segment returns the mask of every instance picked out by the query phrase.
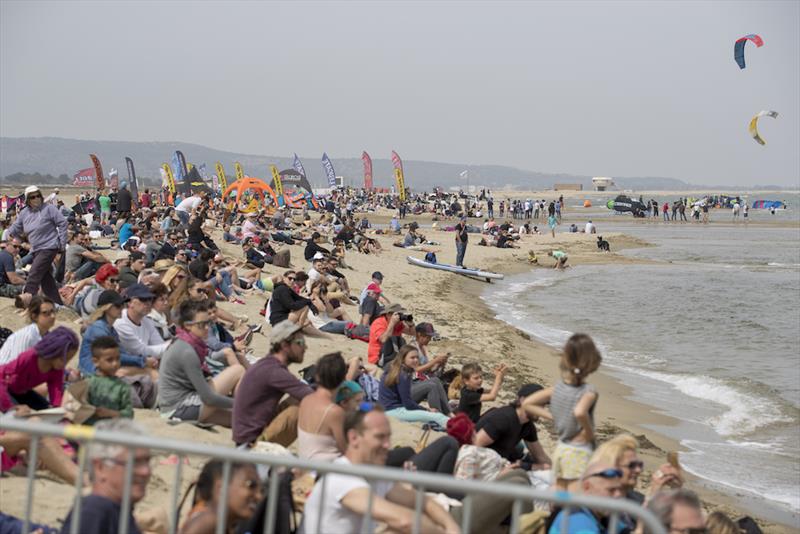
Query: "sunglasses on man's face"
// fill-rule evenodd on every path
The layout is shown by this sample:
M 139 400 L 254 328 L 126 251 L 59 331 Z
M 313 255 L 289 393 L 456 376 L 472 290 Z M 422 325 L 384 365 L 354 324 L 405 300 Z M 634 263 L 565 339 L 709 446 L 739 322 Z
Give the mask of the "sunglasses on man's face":
M 607 479 L 621 478 L 623 474 L 621 470 L 612 468 L 610 469 L 606 469 L 602 471 L 588 475 L 585 478 L 599 477 Z
M 42 199 L 44 197 L 40 194 L 35 194 L 27 196 L 28 200 L 38 199 Z

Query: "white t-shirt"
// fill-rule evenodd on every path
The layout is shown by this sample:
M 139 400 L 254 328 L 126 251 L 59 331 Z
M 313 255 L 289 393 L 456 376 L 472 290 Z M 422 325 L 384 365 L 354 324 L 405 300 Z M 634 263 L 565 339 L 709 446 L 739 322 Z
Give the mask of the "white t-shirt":
M 42 337 L 36 324 L 31 324 L 18 330 L 11 335 L 0 348 L 0 365 L 8 363 L 16 359 L 20 353 L 33 347 Z
M 175 209 L 181 211 L 183 211 L 187 213 L 191 213 L 202 201 L 201 197 L 197 196 L 191 196 L 181 201 Z
M 341 500 L 352 490 L 363 488 L 369 489 L 369 483 L 363 478 L 332 473 L 327 475 L 325 502 L 321 502 L 322 484 L 322 479 L 316 483 L 305 505 L 303 521 L 299 530 L 301 534 L 332 534 L 355 533 L 361 532 L 363 516 L 350 511 L 341 504 Z M 384 498 L 392 488 L 395 483 L 386 481 L 377 481 L 374 485 L 374 496 Z M 336 464 L 353 465 L 346 457 L 339 457 L 332 462 Z
M 593 223 L 591 222 L 587 222 L 585 228 L 585 233 L 587 234 L 591 234 L 594 227 Z

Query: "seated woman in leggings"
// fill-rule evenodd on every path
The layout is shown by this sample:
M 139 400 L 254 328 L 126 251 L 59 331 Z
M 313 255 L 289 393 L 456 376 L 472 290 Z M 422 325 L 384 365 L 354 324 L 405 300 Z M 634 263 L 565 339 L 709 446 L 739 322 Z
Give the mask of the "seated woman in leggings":
M 412 376 L 419 364 L 419 352 L 417 348 L 410 345 L 404 345 L 400 350 L 397 355 L 391 362 L 387 371 L 382 377 L 379 392 L 379 401 L 386 411 L 387 416 L 410 422 L 434 422 L 444 429 L 447 424 L 449 417 L 432 407 L 427 410 L 413 400 L 411 390 Z

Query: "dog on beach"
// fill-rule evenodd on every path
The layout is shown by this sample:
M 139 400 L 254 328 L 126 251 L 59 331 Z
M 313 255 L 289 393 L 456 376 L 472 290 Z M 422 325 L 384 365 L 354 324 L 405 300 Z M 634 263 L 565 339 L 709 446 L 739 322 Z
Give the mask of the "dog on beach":
M 604 240 L 602 236 L 598 236 L 597 241 L 597 248 L 605 252 L 610 252 L 610 245 L 608 241 Z

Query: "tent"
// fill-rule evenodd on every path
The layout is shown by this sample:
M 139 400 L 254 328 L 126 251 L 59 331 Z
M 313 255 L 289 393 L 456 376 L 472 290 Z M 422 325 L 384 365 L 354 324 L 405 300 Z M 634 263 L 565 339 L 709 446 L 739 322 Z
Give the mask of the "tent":
M 244 192 L 249 191 L 253 191 L 262 198 L 263 201 L 267 201 L 267 193 L 273 204 L 277 206 L 277 197 L 273 189 L 262 180 L 246 176 L 241 179 L 235 181 L 229 185 L 223 193 L 222 198 L 227 199 L 232 192 L 236 190 L 236 202 L 238 203 Z

